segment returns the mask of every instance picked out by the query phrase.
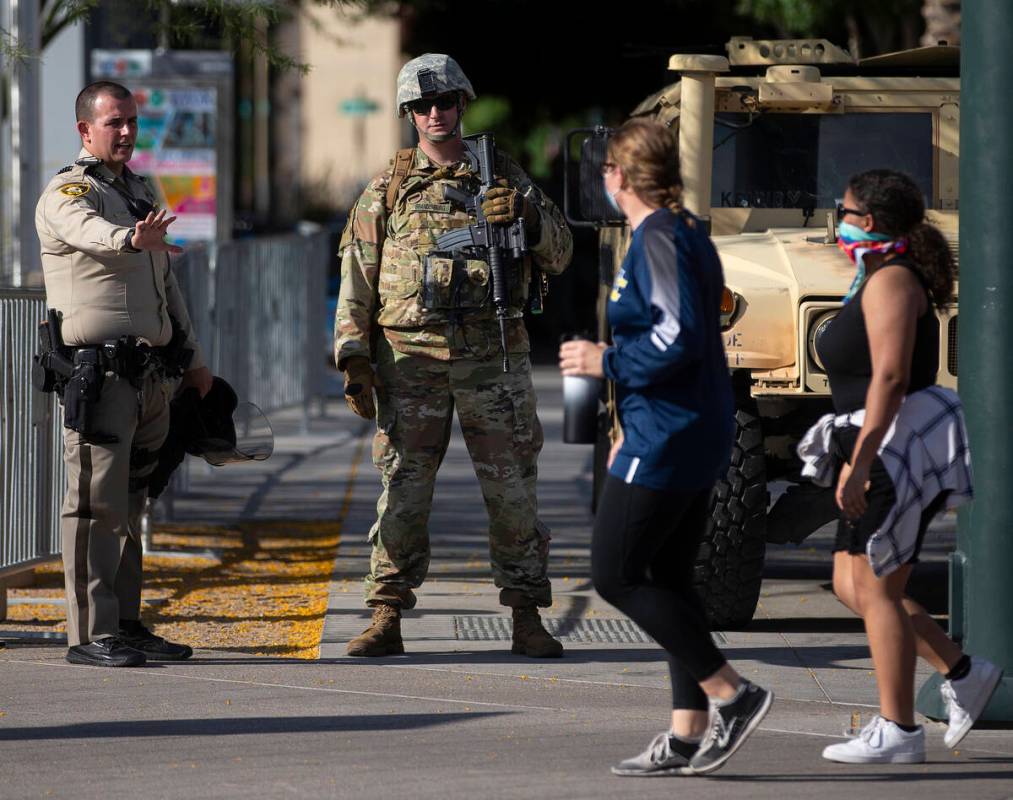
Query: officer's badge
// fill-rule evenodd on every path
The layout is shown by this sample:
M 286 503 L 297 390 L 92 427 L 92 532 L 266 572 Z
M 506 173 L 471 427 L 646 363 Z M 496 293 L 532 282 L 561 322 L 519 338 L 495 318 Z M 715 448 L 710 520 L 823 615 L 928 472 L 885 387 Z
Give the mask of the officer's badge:
M 64 195 L 70 197 L 80 197 L 87 193 L 90 189 L 89 183 L 75 182 L 66 184 L 60 187 L 59 192 Z

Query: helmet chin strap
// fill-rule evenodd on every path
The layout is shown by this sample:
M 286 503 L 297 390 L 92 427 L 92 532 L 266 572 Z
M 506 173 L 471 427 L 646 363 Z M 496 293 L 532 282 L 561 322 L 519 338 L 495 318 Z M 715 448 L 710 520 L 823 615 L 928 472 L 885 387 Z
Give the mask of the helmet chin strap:
M 442 134 L 431 134 L 427 132 L 419 132 L 425 139 L 433 143 L 440 143 L 448 141 L 456 137 L 457 130 L 456 126 L 453 132 Z

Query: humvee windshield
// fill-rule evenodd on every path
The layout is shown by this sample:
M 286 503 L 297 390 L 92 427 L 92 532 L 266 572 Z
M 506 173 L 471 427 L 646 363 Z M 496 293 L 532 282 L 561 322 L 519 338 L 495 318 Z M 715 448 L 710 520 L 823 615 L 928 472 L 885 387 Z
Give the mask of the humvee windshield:
M 712 204 L 716 207 L 785 208 L 809 209 L 834 207 L 851 175 L 870 169 L 887 167 L 908 173 L 921 188 L 928 207 L 932 207 L 933 181 L 932 113 L 780 114 L 718 113 L 715 117 L 713 169 L 712 174 Z

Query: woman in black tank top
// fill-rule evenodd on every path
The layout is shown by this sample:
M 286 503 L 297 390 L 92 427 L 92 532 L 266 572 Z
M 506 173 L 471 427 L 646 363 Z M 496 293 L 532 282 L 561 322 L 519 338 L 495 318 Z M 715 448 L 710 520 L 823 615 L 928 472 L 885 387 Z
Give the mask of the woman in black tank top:
M 835 428 L 834 442 L 841 460 L 835 497 L 842 514 L 835 544 L 833 586 L 838 598 L 865 621 L 879 689 L 881 713 L 857 739 L 825 748 L 826 759 L 854 763 L 911 763 L 924 760 L 924 732 L 914 724 L 914 671 L 916 650 L 948 679 L 946 685 L 959 689 L 957 696 L 968 706 L 966 687 L 973 684 L 981 663 L 977 658 L 973 664 L 924 610 L 904 593 L 912 566 L 910 562 L 878 578 L 865 552 L 869 537 L 882 525 L 895 500 L 893 483 L 877 453 L 906 395 L 934 385 L 938 359 L 938 324 L 934 309 L 950 301 L 955 270 L 947 243 L 939 231 L 924 222 L 924 204 L 920 190 L 907 175 L 888 170 L 875 170 L 852 177 L 839 210 L 841 247 L 857 265 L 859 274 L 845 305 L 816 345 L 827 370 L 833 403 L 837 414 L 866 410 L 861 427 Z M 951 730 L 946 742 L 967 732 L 956 729 L 967 722 L 966 708 L 950 703 Z M 924 512 L 918 540 L 945 499 L 943 493 Z
M 851 301 L 844 306 L 817 344 L 818 353 L 828 375 L 834 409 L 838 414 L 847 413 L 865 407 L 872 376 L 872 364 L 869 340 L 862 303 L 867 281 L 858 290 Z M 910 361 L 910 372 L 905 394 L 910 394 L 935 384 L 939 350 L 939 330 L 938 319 L 932 308 L 929 291 L 924 279 L 908 255 L 884 256 L 882 267 L 901 268 L 909 272 L 921 288 L 921 297 L 910 298 L 920 301 L 922 312 L 915 320 L 913 352 Z M 905 281 L 909 290 L 911 281 Z M 870 254 L 866 261 L 874 260 Z

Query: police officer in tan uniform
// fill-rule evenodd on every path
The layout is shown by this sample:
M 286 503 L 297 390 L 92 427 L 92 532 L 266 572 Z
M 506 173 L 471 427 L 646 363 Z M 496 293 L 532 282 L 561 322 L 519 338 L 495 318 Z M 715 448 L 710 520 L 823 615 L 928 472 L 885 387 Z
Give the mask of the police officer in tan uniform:
M 76 101 L 77 127 L 83 147 L 76 162 L 60 171 L 43 191 L 36 212 L 48 306 L 61 320 L 63 352 L 75 371 L 63 391 L 65 414 L 64 449 L 68 486 L 62 509 L 62 542 L 67 604 L 68 662 L 104 666 L 139 666 L 151 659 L 179 660 L 191 657 L 192 648 L 154 635 L 140 621 L 142 558 L 139 522 L 146 495 L 146 482 L 169 428 L 169 398 L 182 373 L 182 386 L 195 386 L 203 397 L 213 382 L 196 341 L 183 298 L 170 266 L 168 254 L 181 251 L 163 240 L 172 219 L 154 208 L 155 198 L 146 181 L 128 169 L 137 135 L 137 104 L 127 88 L 108 81 L 86 86 Z

